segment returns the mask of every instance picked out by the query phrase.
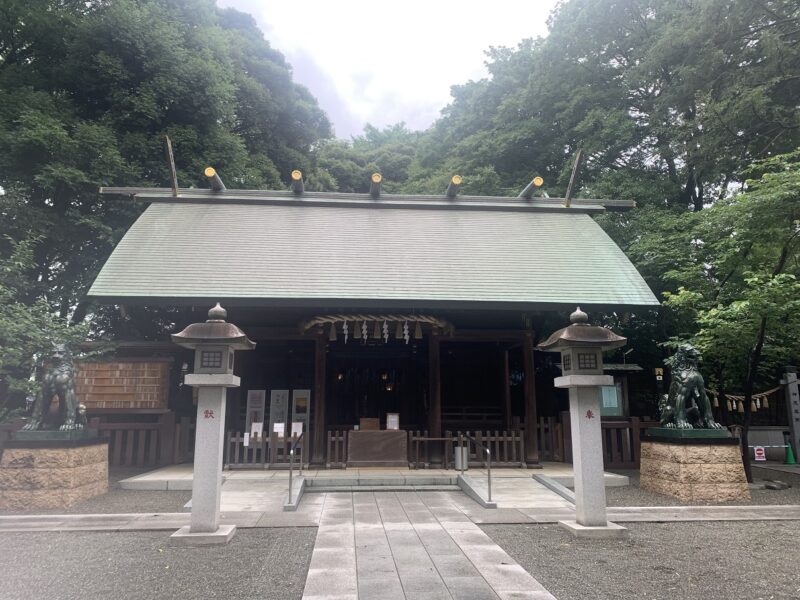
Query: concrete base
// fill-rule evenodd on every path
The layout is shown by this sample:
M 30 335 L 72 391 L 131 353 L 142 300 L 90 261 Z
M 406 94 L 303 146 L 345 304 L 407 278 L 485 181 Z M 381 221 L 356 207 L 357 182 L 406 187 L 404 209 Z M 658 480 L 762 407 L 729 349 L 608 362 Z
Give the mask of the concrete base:
M 296 511 L 304 493 L 306 482 L 304 477 L 300 476 L 296 476 L 292 482 L 291 501 L 288 497 L 283 506 L 283 511 L 287 511 L 292 512 Z
M 718 503 L 727 502 L 748 502 L 751 498 L 744 472 L 737 440 L 701 440 L 681 440 L 670 442 L 641 441 L 640 485 L 643 489 L 675 497 L 686 502 Z
M 220 525 L 216 532 L 206 532 L 194 533 L 190 532 L 190 526 L 184 526 L 170 536 L 170 542 L 172 545 L 191 546 L 225 545 L 232 539 L 236 531 L 236 525 Z
M 577 538 L 598 539 L 623 539 L 627 537 L 628 531 L 625 527 L 608 521 L 607 526 L 584 526 L 579 524 L 573 520 L 564 520 L 557 523 L 560 527 L 570 532 Z
M 77 441 L 57 440 L 36 441 L 32 440 L 8 442 L 0 460 L 0 510 L 65 509 L 79 502 L 108 491 L 108 445 L 106 441 L 94 439 Z
M 497 509 L 497 503 L 493 501 L 488 501 L 488 489 L 476 480 L 466 475 L 459 475 L 457 479 L 457 483 L 464 493 L 474 500 L 480 505 L 485 508 L 493 509 Z

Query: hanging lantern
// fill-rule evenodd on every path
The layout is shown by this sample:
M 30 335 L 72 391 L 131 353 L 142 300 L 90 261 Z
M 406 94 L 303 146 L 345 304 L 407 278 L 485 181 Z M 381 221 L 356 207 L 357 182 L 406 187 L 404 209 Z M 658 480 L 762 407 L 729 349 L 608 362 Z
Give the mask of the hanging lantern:
M 398 340 L 403 339 L 403 325 L 399 320 L 396 324 L 395 338 Z
M 756 409 L 756 404 L 754 400 L 751 400 L 751 404 L 750 408 L 751 412 L 756 412 L 757 408 Z
M 368 326 L 366 321 L 363 321 L 361 326 L 362 340 L 365 344 L 368 338 Z
M 407 321 L 404 321 L 403 326 L 403 338 L 405 341 L 406 345 L 408 344 L 410 339 L 410 335 L 408 323 Z
M 421 325 L 419 321 L 417 321 L 415 325 L 414 335 L 414 339 L 416 340 L 420 340 L 423 338 Z
M 388 343 L 389 337 L 389 329 L 388 324 L 386 320 L 384 320 L 382 327 L 382 332 L 385 344 L 386 343 Z
M 381 330 L 380 325 L 378 321 L 376 321 L 374 327 L 372 337 L 374 339 L 380 339 L 381 337 Z
M 727 402 L 727 408 L 728 412 L 732 412 L 733 410 L 732 404 L 730 399 L 728 399 Z
M 768 397 L 766 396 L 763 397 L 763 402 L 762 404 L 764 409 L 768 409 L 769 408 Z
M 743 413 L 745 412 L 744 407 L 744 403 L 743 401 L 737 403 L 737 410 L 739 413 Z
M 342 328 L 342 332 L 344 337 L 344 343 L 347 344 L 349 332 L 348 325 L 347 321 L 344 321 L 343 324 Z
M 330 326 L 329 335 L 329 341 L 333 342 L 336 341 L 337 337 L 336 332 L 336 325 L 334 321 Z

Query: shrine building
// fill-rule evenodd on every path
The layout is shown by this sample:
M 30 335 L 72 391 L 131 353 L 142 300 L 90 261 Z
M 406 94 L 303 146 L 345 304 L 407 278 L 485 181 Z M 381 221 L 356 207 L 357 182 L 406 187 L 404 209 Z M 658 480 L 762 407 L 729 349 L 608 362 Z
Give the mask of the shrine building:
M 443 195 L 396 195 L 380 193 L 380 175 L 373 176 L 371 193 L 305 192 L 299 172 L 294 172 L 290 191 L 228 190 L 213 169 L 206 170 L 212 188 L 104 188 L 100 193 L 128 197 L 148 206 L 117 245 L 88 292 L 92 301 L 134 311 L 137 306 L 168 307 L 180 316 L 173 333 L 191 322 L 202 321 L 217 302 L 227 310 L 227 320 L 239 326 L 256 345 L 255 350 L 236 353 L 235 373 L 241 377 L 241 388 L 229 390 L 226 427 L 241 441 L 247 432 L 251 448 L 303 430 L 305 462 L 314 465 L 388 465 L 414 462 L 421 448 L 426 463 L 440 461 L 447 447 L 436 443 L 450 431 L 517 432 L 514 461 L 535 466 L 540 460 L 536 415 L 558 413 L 560 401 L 552 383 L 558 365 L 534 348 L 579 306 L 593 317 L 603 312 L 647 310 L 659 303 L 627 257 L 592 217 L 605 211 L 633 209 L 630 201 L 535 197 L 529 187 L 518 197 L 465 196 L 458 192 L 460 178 L 455 177 Z M 161 409 L 192 416 L 192 391 L 180 383 L 192 361 L 165 338 L 160 342 L 130 342 L 138 361 L 171 359 L 161 376 L 165 383 Z M 77 383 L 90 400 L 94 380 L 87 371 Z M 106 416 L 113 407 L 99 403 L 89 409 Z M 607 391 L 620 400 L 623 389 Z M 375 431 L 395 433 L 382 438 Z

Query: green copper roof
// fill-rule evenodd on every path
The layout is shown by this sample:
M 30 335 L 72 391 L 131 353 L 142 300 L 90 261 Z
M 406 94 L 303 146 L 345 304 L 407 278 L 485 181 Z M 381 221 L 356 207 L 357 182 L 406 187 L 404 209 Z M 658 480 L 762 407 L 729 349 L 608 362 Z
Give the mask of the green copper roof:
M 206 202 L 200 199 L 162 200 L 151 203 L 122 239 L 93 284 L 89 295 L 98 299 L 184 302 L 193 300 L 233 300 L 253 304 L 369 306 L 373 305 L 534 308 L 561 305 L 656 306 L 657 300 L 629 260 L 585 210 L 559 209 L 534 211 L 492 210 L 449 210 L 415 206 L 393 207 L 290 203 Z

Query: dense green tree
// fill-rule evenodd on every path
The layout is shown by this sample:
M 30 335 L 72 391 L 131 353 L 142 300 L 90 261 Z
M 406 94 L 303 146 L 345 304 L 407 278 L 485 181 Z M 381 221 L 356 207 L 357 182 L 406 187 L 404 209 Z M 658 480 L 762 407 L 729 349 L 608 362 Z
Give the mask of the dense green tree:
M 572 0 L 560 4 L 551 19 L 549 35 L 544 39 L 523 42 L 515 49 L 493 49 L 489 54 L 490 79 L 453 87 L 454 100 L 430 131 L 418 162 L 424 170 L 450 170 L 460 164 L 468 182 L 471 169 L 477 166 L 490 167 L 507 188 L 518 189 L 535 173 L 544 176 L 552 193 L 565 190 L 574 153 L 580 146 L 586 155 L 582 178 L 588 192 L 594 186 L 620 184 L 620 173 L 630 179 L 660 180 L 656 197 L 643 185 L 633 193 L 646 202 L 698 209 L 728 193 L 730 187 L 741 182 L 741 170 L 757 158 L 794 149 L 800 142 L 800 122 L 795 101 L 800 93 L 800 10 L 793 0 L 678 0 L 622 1 Z
M 711 231 L 722 223 L 705 221 L 699 213 L 715 203 L 725 204 L 744 184 L 747 168 L 755 161 L 800 147 L 800 5 L 790 0 L 648 0 L 570 0 L 559 4 L 551 18 L 547 38 L 525 41 L 515 48 L 492 49 L 488 54 L 489 78 L 453 87 L 453 101 L 420 142 L 406 190 L 439 192 L 449 175 L 457 172 L 465 177 L 464 189 L 484 193 L 515 194 L 537 173 L 552 196 L 565 192 L 576 149 L 585 151 L 578 195 L 600 198 L 625 198 L 637 201 L 638 210 L 602 215 L 598 220 L 632 260 L 657 295 L 676 292 L 681 284 L 692 291 L 705 287 L 714 276 L 703 269 L 706 248 L 696 242 L 699 223 Z M 638 361 L 646 367 L 660 366 L 667 351 L 657 343 L 685 332 L 697 319 L 669 305 L 660 310 L 602 316 L 631 339 Z M 743 392 L 744 380 L 728 381 L 730 391 Z M 724 239 L 725 230 L 713 232 Z
M 157 186 L 169 183 L 163 136 L 172 137 L 179 180 L 182 185 L 202 184 L 202 169 L 210 163 L 219 169 L 229 187 L 283 187 L 292 169 L 310 167 L 312 147 L 331 134 L 330 123 L 308 91 L 292 82 L 291 69 L 282 56 L 267 44 L 252 18 L 232 10 L 218 10 L 213 0 L 121 0 L 88 2 L 67 0 L 5 0 L 0 6 L 0 257 L 16 256 L 22 247 L 31 259 L 15 265 L 14 278 L 22 278 L 24 285 L 9 285 L 10 270 L 0 273 L 4 304 L 30 308 L 29 323 L 40 321 L 43 332 L 52 328 L 41 309 L 47 306 L 54 317 L 82 322 L 90 308 L 83 300 L 89 285 L 116 242 L 143 208 L 123 199 L 98 196 L 97 187 L 111 185 Z M 124 318 L 103 307 L 94 316 L 97 331 L 143 332 L 145 324 L 169 317 L 149 314 L 137 324 L 135 313 Z M 30 349 L 20 341 L 20 353 Z
M 669 275 L 681 284 L 676 294 L 668 294 L 667 305 L 683 317 L 680 321 L 679 339 L 690 339 L 702 350 L 706 369 L 717 389 L 742 391 L 744 395 L 743 444 L 747 448 L 747 430 L 752 421 L 751 402 L 757 384 L 775 384 L 780 367 L 800 354 L 800 151 L 756 162 L 749 172 L 756 178 L 748 180 L 746 192 L 721 201 L 683 222 L 696 250 Z

